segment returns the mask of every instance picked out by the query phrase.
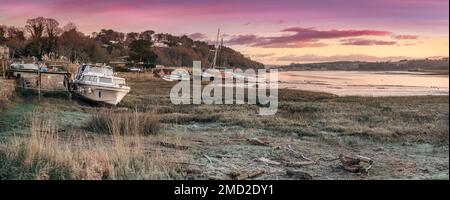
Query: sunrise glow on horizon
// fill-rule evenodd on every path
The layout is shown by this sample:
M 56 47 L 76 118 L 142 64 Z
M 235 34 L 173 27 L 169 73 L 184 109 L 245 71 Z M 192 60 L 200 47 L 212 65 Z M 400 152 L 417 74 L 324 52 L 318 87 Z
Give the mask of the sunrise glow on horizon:
M 288 64 L 294 62 L 318 62 L 348 60 L 378 61 L 436 57 L 449 57 L 449 0 L 379 0 L 367 1 L 349 0 L 343 1 L 319 0 L 313 1 L 301 0 L 255 1 L 221 0 L 217 1 L 183 0 L 154 1 L 134 0 L 129 1 L 107 0 L 90 1 L 86 0 L 71 1 L 67 0 L 0 0 L 0 25 L 23 27 L 27 19 L 39 16 L 50 17 L 59 21 L 62 26 L 69 22 L 74 22 L 83 33 L 90 34 L 105 28 L 123 32 L 138 32 L 149 30 L 177 35 L 187 35 L 196 40 L 210 41 L 215 39 L 217 28 L 221 29 L 225 45 L 237 50 L 255 60 L 267 64 Z

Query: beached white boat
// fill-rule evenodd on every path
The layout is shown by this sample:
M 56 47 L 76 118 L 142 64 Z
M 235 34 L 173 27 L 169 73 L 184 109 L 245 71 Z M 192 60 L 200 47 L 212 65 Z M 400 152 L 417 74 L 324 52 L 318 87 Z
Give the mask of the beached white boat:
M 117 105 L 130 91 L 130 87 L 126 85 L 126 82 L 124 78 L 118 77 L 113 75 L 113 70 L 111 67 L 107 66 L 81 65 L 77 73 L 74 83 L 74 87 L 73 89 L 76 94 L 86 99 L 91 101 L 113 105 Z
M 169 81 L 179 81 L 190 80 L 190 76 L 189 73 L 187 73 L 183 71 L 178 71 L 177 70 L 173 71 L 170 75 L 165 75 L 161 78 L 164 80 Z

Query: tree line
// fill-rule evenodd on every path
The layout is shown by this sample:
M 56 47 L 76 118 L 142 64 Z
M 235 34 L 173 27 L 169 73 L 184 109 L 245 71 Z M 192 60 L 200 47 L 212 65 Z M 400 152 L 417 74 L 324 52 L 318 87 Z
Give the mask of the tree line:
M 126 33 L 115 31 L 111 29 L 102 29 L 89 35 L 80 32 L 75 24 L 70 22 L 63 26 L 56 20 L 52 18 L 40 17 L 26 20 L 26 25 L 22 27 L 0 25 L 0 43 L 9 46 L 12 58 L 19 58 L 34 57 L 39 60 L 47 58 L 54 59 L 58 59 L 62 57 L 72 62 L 78 62 L 82 63 L 93 62 L 107 63 L 112 60 L 119 58 L 127 58 L 128 62 L 135 63 L 141 62 L 146 63 L 160 64 L 170 66 L 191 66 L 193 60 L 201 60 L 204 65 L 208 66 L 212 65 L 211 61 L 212 51 L 215 47 L 203 41 L 195 41 L 185 35 L 181 36 L 176 36 L 165 33 L 156 33 L 152 30 L 148 30 L 141 32 L 130 32 Z M 256 68 L 262 66 L 262 64 L 251 60 L 238 52 L 226 47 L 222 47 L 220 55 L 221 60 L 219 64 L 234 66 L 238 66 L 242 68 Z M 155 41 L 165 45 L 163 48 L 156 47 L 154 44 Z
M 77 61 L 82 62 L 107 62 L 114 58 L 125 56 L 129 56 L 129 61 L 134 62 L 155 62 L 157 56 L 152 49 L 152 35 L 156 32 L 149 30 L 139 33 L 131 32 L 126 34 L 109 29 L 103 29 L 90 35 L 86 35 L 78 30 L 77 26 L 72 21 L 61 27 L 59 22 L 53 18 L 37 17 L 38 18 L 28 19 L 24 27 L 20 27 L 0 25 L 0 44 L 6 45 L 10 48 L 11 56 L 15 58 L 34 57 L 41 61 L 45 56 L 55 59 L 63 57 L 73 62 Z

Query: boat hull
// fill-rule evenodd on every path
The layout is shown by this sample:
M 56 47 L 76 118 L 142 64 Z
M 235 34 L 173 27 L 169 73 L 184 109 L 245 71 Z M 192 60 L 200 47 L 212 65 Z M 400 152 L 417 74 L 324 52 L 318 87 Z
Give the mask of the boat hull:
M 75 92 L 78 96 L 84 97 L 82 98 L 99 103 L 103 103 L 111 105 L 116 105 L 130 92 L 130 88 L 118 88 L 102 86 L 92 85 L 82 84 L 78 83 Z

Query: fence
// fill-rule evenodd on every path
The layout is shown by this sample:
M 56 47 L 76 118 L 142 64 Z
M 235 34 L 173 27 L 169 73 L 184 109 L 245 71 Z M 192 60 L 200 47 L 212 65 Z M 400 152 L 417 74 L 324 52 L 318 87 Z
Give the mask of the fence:
M 70 96 L 69 86 L 70 78 L 71 74 L 67 72 L 45 72 L 25 70 L 8 70 L 8 76 L 13 77 L 15 83 L 15 87 L 21 89 L 23 92 L 28 90 L 37 91 L 40 100 L 41 92 L 67 92 Z

